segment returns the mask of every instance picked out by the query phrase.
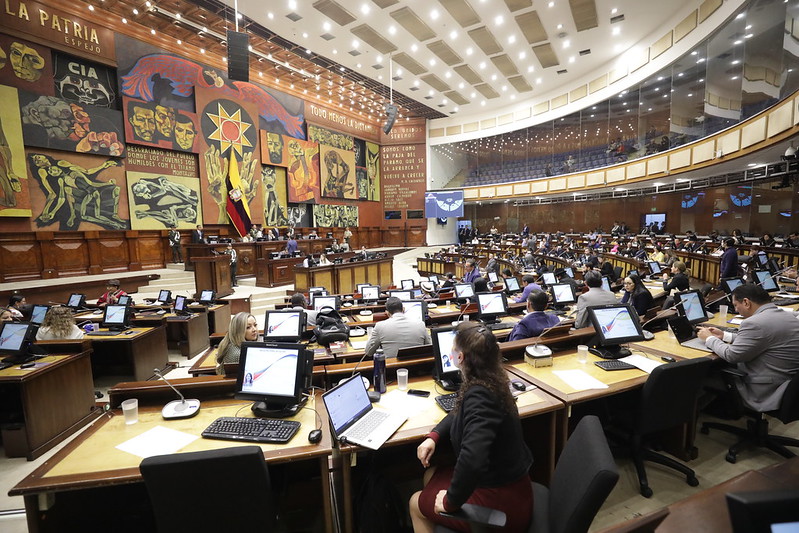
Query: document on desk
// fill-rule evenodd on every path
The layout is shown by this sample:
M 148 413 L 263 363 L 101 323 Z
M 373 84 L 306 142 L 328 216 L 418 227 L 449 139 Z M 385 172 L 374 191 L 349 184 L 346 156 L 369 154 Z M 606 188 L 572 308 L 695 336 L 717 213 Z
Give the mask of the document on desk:
M 736 325 L 740 325 L 744 319 L 745 318 L 741 315 L 735 315 L 735 316 L 728 320 L 727 322 L 730 324 Z
M 368 337 L 364 340 L 354 340 L 351 338 L 349 342 L 350 342 L 350 344 L 354 350 L 364 350 L 368 341 Z
M 406 417 L 410 418 L 436 405 L 428 398 L 418 396 L 410 395 L 405 391 L 394 390 L 381 396 L 379 402 L 379 406 L 389 411 L 401 413 Z
M 195 440 L 199 439 L 199 436 L 186 433 L 174 430 L 161 426 L 157 426 L 142 434 L 116 446 L 116 448 L 131 454 L 144 458 L 159 455 L 175 453 Z
M 657 367 L 666 363 L 650 359 L 642 355 L 634 354 L 626 357 L 620 358 L 620 360 L 629 364 L 649 374 Z
M 591 376 L 587 373 L 581 370 L 562 370 L 560 371 L 553 371 L 552 373 L 562 380 L 572 388 L 579 391 L 594 389 L 603 389 L 608 388 L 608 385 Z

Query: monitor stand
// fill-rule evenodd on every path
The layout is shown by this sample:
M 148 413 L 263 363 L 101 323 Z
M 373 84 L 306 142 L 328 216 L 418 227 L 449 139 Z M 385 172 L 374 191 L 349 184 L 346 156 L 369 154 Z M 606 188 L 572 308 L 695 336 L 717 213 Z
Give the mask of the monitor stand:
M 628 349 L 619 345 L 611 345 L 609 346 L 596 346 L 594 349 L 597 355 L 602 358 L 607 359 L 617 359 L 631 355 L 631 351 Z
M 458 391 L 460 387 L 461 382 L 459 377 L 457 378 L 442 378 L 437 380 L 438 384 L 446 391 Z
M 253 403 L 251 409 L 255 416 L 261 418 L 285 418 L 295 416 L 303 407 L 307 400 L 307 396 L 298 404 L 269 407 L 266 402 L 260 401 Z
M 485 317 L 487 318 L 482 318 L 480 319 L 483 324 L 488 325 L 493 324 L 497 324 L 501 322 L 501 319 L 498 317 Z

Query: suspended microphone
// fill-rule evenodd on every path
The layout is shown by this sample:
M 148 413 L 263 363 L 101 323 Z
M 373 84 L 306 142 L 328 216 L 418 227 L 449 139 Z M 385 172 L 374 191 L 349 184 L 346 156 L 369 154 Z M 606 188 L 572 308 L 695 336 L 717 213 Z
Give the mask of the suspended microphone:
M 155 368 L 154 373 L 166 383 L 180 398 L 180 400 L 174 400 L 165 405 L 162 410 L 162 415 L 164 419 L 172 419 L 189 418 L 194 416 L 200 411 L 200 401 L 197 399 L 185 399 L 182 393 L 171 384 L 161 373 L 159 369 Z

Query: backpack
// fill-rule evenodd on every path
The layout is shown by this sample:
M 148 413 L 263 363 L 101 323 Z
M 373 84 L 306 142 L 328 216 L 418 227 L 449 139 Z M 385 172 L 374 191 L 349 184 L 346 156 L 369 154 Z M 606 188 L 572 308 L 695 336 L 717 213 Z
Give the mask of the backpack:
M 348 340 L 350 328 L 344 322 L 340 314 L 332 307 L 326 306 L 319 310 L 316 319 L 316 325 L 314 332 L 317 341 L 320 345 L 327 346 L 334 342 Z

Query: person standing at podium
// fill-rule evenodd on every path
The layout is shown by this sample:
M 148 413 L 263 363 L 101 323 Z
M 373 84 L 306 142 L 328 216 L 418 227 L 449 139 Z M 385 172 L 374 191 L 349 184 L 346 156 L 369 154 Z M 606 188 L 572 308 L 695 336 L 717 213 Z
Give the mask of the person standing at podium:
M 293 235 L 289 235 L 286 245 L 286 249 L 285 249 L 289 256 L 292 256 L 298 249 L 298 244 L 296 240 Z
M 191 243 L 194 244 L 203 243 L 207 243 L 204 236 L 203 229 L 202 225 L 197 225 L 195 230 L 192 230 L 191 237 Z
M 231 243 L 228 243 L 226 249 L 224 253 L 229 256 L 230 260 L 230 266 L 231 284 L 234 288 L 238 286 L 237 281 L 237 262 L 238 262 L 236 250 L 233 248 Z
M 172 225 L 168 234 L 168 238 L 169 244 L 172 250 L 173 260 L 174 263 L 183 263 L 181 245 L 181 236 L 175 225 Z

